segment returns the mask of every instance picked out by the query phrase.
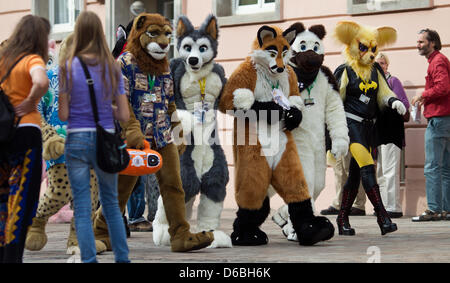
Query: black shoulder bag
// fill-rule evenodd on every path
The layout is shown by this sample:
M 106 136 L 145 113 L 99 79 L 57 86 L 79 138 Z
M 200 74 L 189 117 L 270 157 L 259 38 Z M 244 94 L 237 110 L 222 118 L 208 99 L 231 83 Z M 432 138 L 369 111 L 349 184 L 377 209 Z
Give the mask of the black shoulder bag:
M 4 91 L 0 86 L 0 143 L 2 148 L 10 142 L 14 136 L 14 134 L 21 119 L 20 116 L 16 121 L 16 116 L 13 105 L 12 105 Z M 27 55 L 23 55 L 11 66 L 9 70 L 1 80 L 0 85 L 8 78 L 14 67 Z
M 97 165 L 104 171 L 110 173 L 117 173 L 123 171 L 128 166 L 130 159 L 128 152 L 126 149 L 126 145 L 120 135 L 120 130 L 115 121 L 115 133 L 107 132 L 99 123 L 98 111 L 93 81 L 86 65 L 79 56 L 78 58 L 83 68 L 87 80 L 86 80 L 89 87 L 91 103 L 94 115 L 96 125 L 97 137 Z

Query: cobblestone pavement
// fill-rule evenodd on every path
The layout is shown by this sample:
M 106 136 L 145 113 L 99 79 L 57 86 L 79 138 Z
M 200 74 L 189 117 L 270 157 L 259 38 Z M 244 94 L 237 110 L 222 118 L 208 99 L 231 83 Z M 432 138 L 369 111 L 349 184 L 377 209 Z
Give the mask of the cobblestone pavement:
M 350 218 L 352 226 L 356 231 L 356 236 L 351 237 L 339 236 L 336 229 L 335 236 L 330 240 L 311 247 L 300 246 L 295 242 L 287 241 L 280 229 L 270 218 L 262 225 L 262 230 L 268 234 L 269 244 L 264 246 L 254 247 L 235 247 L 227 249 L 208 249 L 187 253 L 171 253 L 169 247 L 161 247 L 153 245 L 152 232 L 133 232 L 128 240 L 131 261 L 135 263 L 293 263 L 301 262 L 330 263 L 350 262 L 355 263 L 375 262 L 390 263 L 418 263 L 441 262 L 450 263 L 450 221 L 445 221 L 414 223 L 409 216 L 394 220 L 400 230 L 382 237 L 374 216 L 356 216 Z M 47 228 L 48 242 L 45 248 L 38 252 L 25 251 L 24 258 L 24 263 L 64 263 L 70 260 L 71 255 L 65 255 L 66 241 L 69 229 L 69 224 L 49 224 Z M 232 229 L 232 225 L 235 215 L 235 211 L 231 209 L 223 210 L 221 228 L 229 235 Z M 107 252 L 97 257 L 100 263 L 111 263 L 115 260 L 112 252 Z M 335 215 L 328 218 L 335 224 Z

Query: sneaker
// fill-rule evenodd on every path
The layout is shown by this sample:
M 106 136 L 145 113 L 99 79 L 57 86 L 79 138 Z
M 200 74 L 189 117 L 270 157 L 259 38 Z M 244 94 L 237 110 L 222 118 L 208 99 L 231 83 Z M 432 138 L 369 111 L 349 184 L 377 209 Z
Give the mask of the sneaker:
M 129 227 L 130 231 L 135 232 L 153 232 L 152 223 L 146 220 L 144 221 L 143 221 L 136 223 L 129 224 Z
M 340 211 L 332 206 L 328 206 L 330 207 L 326 209 L 321 211 L 320 214 L 325 215 L 338 215 L 339 212 Z
M 387 211 L 389 217 L 392 218 L 399 218 L 403 217 L 403 213 L 401 212 L 393 212 Z
M 437 221 L 442 220 L 442 216 L 440 213 L 434 212 L 430 210 L 426 210 L 425 212 L 418 216 L 412 218 L 412 221 L 415 222 L 433 221 Z
M 364 216 L 366 215 L 365 210 L 359 209 L 355 207 L 352 207 L 351 210 L 350 215 L 353 216 Z

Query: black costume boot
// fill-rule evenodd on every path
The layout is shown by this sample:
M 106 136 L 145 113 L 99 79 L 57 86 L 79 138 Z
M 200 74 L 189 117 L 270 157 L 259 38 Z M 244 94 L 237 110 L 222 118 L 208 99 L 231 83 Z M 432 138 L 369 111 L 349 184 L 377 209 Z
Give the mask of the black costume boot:
M 350 162 L 349 171 L 349 176 L 343 189 L 341 204 L 337 219 L 337 223 L 339 235 L 351 236 L 355 235 L 355 231 L 350 225 L 349 221 L 349 217 L 351 210 L 353 204 L 355 200 L 358 193 L 360 181 L 360 170 L 359 166 L 353 157 Z
M 330 239 L 334 236 L 334 227 L 329 220 L 325 217 L 318 217 L 314 216 L 312 207 L 311 202 L 311 198 L 302 202 L 292 203 L 288 204 L 288 209 L 291 221 L 294 229 L 297 235 L 300 245 L 308 246 L 313 245 L 321 241 L 326 241 Z
M 361 168 L 361 174 L 363 185 L 367 195 L 373 206 L 377 217 L 377 221 L 381 231 L 381 234 L 384 235 L 387 233 L 393 232 L 397 230 L 397 225 L 392 222 L 383 204 L 378 185 L 376 181 L 374 164 L 366 167 Z
M 342 195 L 341 206 L 338 214 L 337 221 L 338 230 L 340 235 L 351 236 L 355 235 L 355 230 L 351 226 L 349 221 L 349 217 L 353 203 L 358 193 L 358 188 L 354 189 L 355 188 L 349 188 L 346 186 L 344 186 Z
M 268 216 L 270 212 L 270 201 L 267 196 L 263 203 L 263 206 L 258 210 L 254 210 L 244 209 L 240 207 L 237 212 L 237 217 L 233 224 L 233 231 L 231 235 L 232 244 L 239 246 L 251 246 L 264 245 L 268 243 L 268 238 L 266 234 L 258 227 L 265 221 Z

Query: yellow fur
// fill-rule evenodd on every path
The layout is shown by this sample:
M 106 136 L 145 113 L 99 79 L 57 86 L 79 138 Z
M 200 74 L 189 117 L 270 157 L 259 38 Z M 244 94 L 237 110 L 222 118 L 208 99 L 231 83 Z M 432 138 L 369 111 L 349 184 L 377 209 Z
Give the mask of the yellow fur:
M 362 80 L 369 82 L 375 59 L 381 49 L 387 45 L 392 44 L 396 41 L 397 36 L 396 29 L 389 27 L 384 27 L 376 28 L 360 25 L 354 22 L 348 21 L 340 21 L 335 28 L 335 38 L 341 43 L 345 45 L 345 49 L 343 53 L 346 62 Z M 396 97 L 383 78 L 378 70 L 378 82 L 379 86 L 377 100 L 379 105 L 382 109 L 387 104 L 387 100 L 391 97 Z M 348 82 L 348 75 L 345 69 L 341 79 L 340 93 L 343 100 L 345 100 L 346 89 Z M 369 49 L 365 52 L 360 51 L 360 43 Z

